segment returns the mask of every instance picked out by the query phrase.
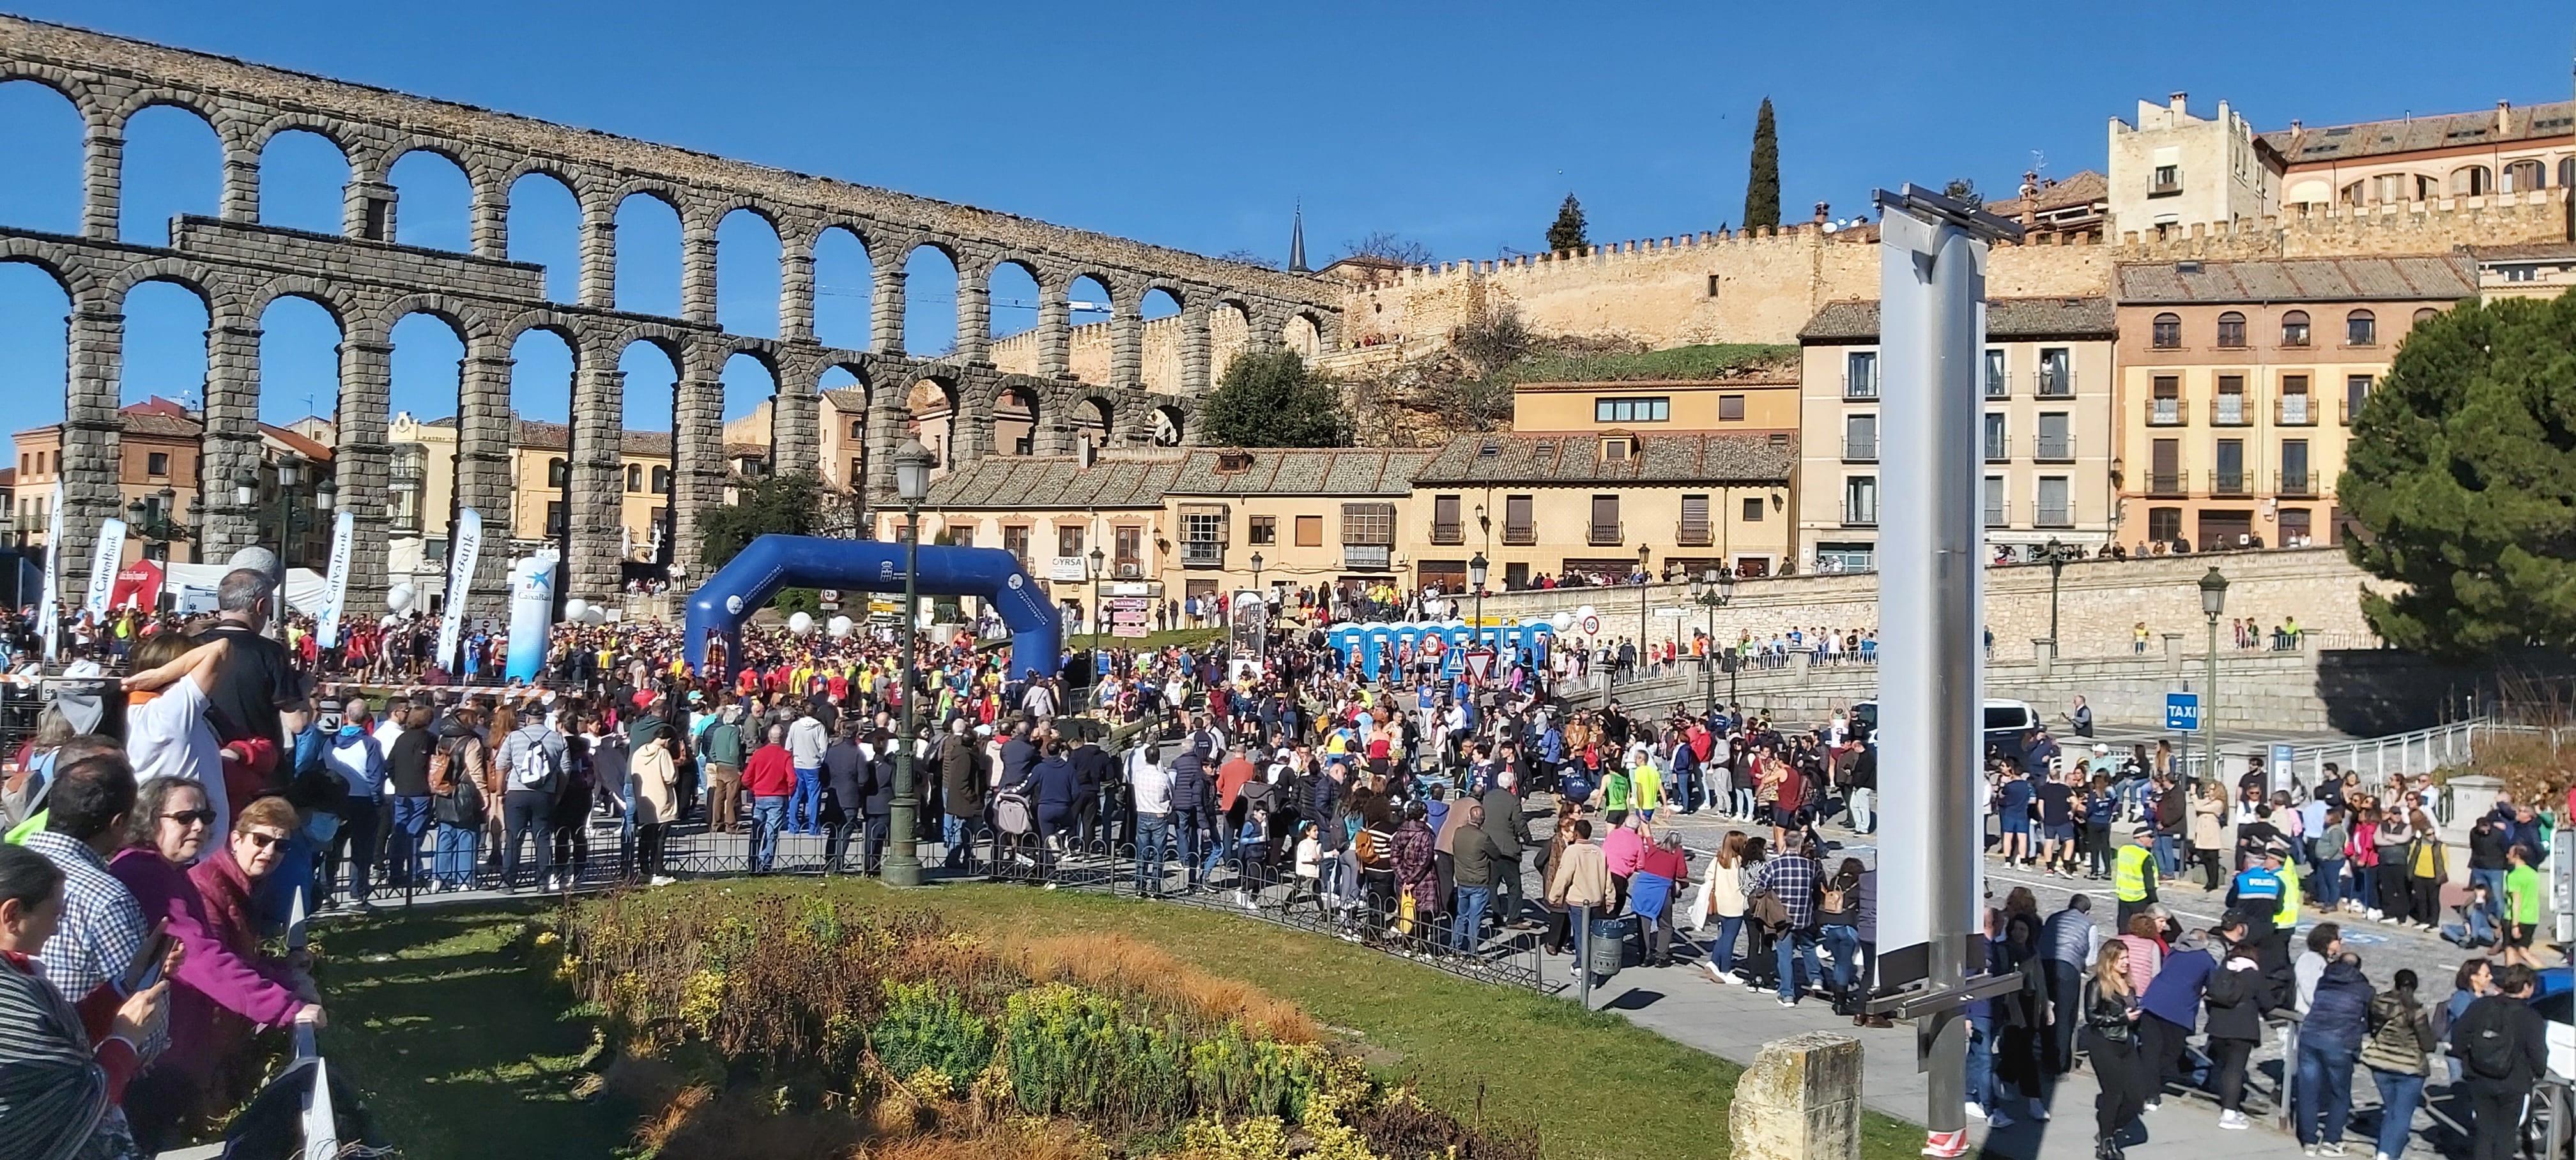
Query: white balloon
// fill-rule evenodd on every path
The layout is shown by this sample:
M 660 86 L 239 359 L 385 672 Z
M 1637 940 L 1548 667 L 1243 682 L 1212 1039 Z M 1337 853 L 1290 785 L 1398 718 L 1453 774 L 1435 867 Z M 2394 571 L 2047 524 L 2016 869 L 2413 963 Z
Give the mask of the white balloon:
M 787 627 L 791 634 L 801 637 L 810 634 L 814 627 L 814 621 L 810 614 L 800 611 L 791 615 L 787 622 Z
M 591 605 L 586 611 L 585 622 L 592 625 L 599 625 L 607 622 L 608 617 L 606 608 L 599 605 Z
M 568 623 L 582 623 L 586 621 L 590 606 L 587 601 L 579 598 L 571 598 L 566 601 L 564 607 L 564 620 Z
M 830 636 L 835 639 L 843 639 L 849 637 L 853 630 L 853 622 L 851 618 L 845 615 L 836 615 L 827 622 L 826 628 Z
M 405 611 L 411 606 L 415 598 L 415 589 L 409 582 L 394 584 L 389 590 L 387 596 L 387 604 L 389 611 L 397 614 Z

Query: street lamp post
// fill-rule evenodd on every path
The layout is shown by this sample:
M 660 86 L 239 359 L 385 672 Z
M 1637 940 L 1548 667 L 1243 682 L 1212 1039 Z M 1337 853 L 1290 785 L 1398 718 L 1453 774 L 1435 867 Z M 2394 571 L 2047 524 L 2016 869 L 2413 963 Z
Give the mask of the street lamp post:
M 1651 556 L 1651 546 L 1641 544 L 1638 550 L 1640 599 L 1640 630 L 1635 647 L 1636 666 L 1631 680 L 1643 680 L 1647 665 L 1647 635 L 1651 585 L 1653 577 L 1647 569 Z
M 2217 703 L 2218 656 L 2216 646 L 2216 625 L 2224 609 L 2225 596 L 2229 582 L 2214 564 L 2198 583 L 2207 623 L 2208 643 L 2206 698 L 2200 717 L 2205 758 L 2209 775 L 2214 778 L 2219 775 L 2218 754 L 2215 742 L 2215 719 Z
M 1101 610 L 1100 583 L 1104 570 L 1105 556 L 1102 550 L 1095 544 L 1086 556 L 1092 599 L 1092 646 L 1095 651 L 1099 648 L 1102 625 L 1100 621 Z M 1095 682 L 1098 676 L 1095 672 Z
M 1468 563 L 1469 581 L 1474 594 L 1474 619 L 1471 628 L 1471 640 L 1481 645 L 1483 633 L 1482 614 L 1482 601 L 1489 574 L 1489 562 L 1480 550 Z
M 882 880 L 891 887 L 915 887 L 921 884 L 921 864 L 918 857 L 918 804 L 913 759 L 916 747 L 918 680 L 915 650 L 917 627 L 917 567 L 919 512 L 929 486 L 929 473 L 937 461 L 918 440 L 909 441 L 897 452 L 895 467 L 898 494 L 906 508 L 905 577 L 902 619 L 902 730 L 896 753 L 896 777 L 889 819 L 891 840 Z
M 176 507 L 176 490 L 166 486 L 156 493 L 158 505 L 148 504 L 140 496 L 128 503 L 129 524 L 133 533 L 142 543 L 142 557 L 147 560 L 156 559 L 168 562 L 170 544 L 189 537 L 180 524 Z M 154 550 L 158 544 L 159 556 L 155 557 Z
M 1690 590 L 1693 600 L 1707 609 L 1707 663 L 1705 667 L 1705 714 L 1714 715 L 1714 678 L 1720 658 L 1719 642 L 1714 629 L 1714 612 L 1730 603 L 1734 580 L 1731 572 L 1712 566 L 1704 575 L 1691 580 Z M 1730 663 L 1730 699 L 1733 699 L 1734 666 Z
M 1256 550 L 1251 554 L 1249 561 L 1254 580 L 1253 587 L 1256 592 L 1261 590 L 1260 578 L 1264 565 L 1263 556 Z
M 2053 659 L 2060 652 L 2059 641 L 2059 588 L 2061 572 L 2076 552 L 2052 536 L 2043 548 L 2045 562 L 2050 569 L 2051 585 L 2051 629 L 2049 635 L 2050 654 Z

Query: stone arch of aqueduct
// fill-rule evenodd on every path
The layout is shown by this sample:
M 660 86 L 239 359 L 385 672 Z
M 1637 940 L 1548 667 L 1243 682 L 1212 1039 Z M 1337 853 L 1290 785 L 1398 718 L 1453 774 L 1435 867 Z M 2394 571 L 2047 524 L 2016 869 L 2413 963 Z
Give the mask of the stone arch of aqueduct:
M 574 596 L 600 598 L 617 587 L 621 353 L 634 342 L 659 346 L 675 368 L 672 558 L 695 558 L 697 512 L 724 494 L 722 365 L 737 353 L 758 358 L 777 382 L 771 461 L 784 471 L 817 468 L 820 378 L 839 366 L 867 392 L 867 487 L 884 498 L 915 385 L 931 379 L 954 405 L 953 453 L 959 461 L 993 453 L 996 400 L 1036 401 L 1038 453 L 1071 451 L 1077 422 L 1105 428 L 1111 442 L 1150 441 L 1158 414 L 1192 443 L 1220 327 L 1259 347 L 1299 333 L 1329 351 L 1340 335 L 1340 295 L 1333 284 L 1028 219 L 345 82 L 10 17 L 0 17 L 0 81 L 34 81 L 59 91 L 81 114 L 84 146 L 81 230 L 75 237 L 0 227 L 0 259 L 46 270 L 70 300 L 61 583 L 81 591 L 99 523 L 120 511 L 117 469 L 124 296 L 145 281 L 176 282 L 202 298 L 209 316 L 203 480 L 226 480 L 258 461 L 259 321 L 271 301 L 294 296 L 320 303 L 341 327 L 335 484 L 359 522 L 352 590 L 380 592 L 385 584 L 391 331 L 407 315 L 440 318 L 463 342 L 454 504 L 494 514 L 510 511 L 511 346 L 523 332 L 553 331 L 574 354 L 566 588 Z M 224 154 L 219 214 L 174 219 L 167 247 L 120 241 L 120 175 L 126 122 L 156 105 L 190 109 L 212 128 Z M 349 160 L 342 231 L 328 235 L 261 224 L 259 166 L 268 139 L 290 129 L 327 137 Z M 737 210 L 759 214 L 780 238 L 778 335 L 731 335 L 716 322 L 717 223 Z M 681 316 L 661 318 L 617 307 L 617 209 L 630 195 L 665 201 L 682 222 Z M 507 259 L 511 184 L 529 173 L 551 176 L 581 207 L 578 296 L 550 301 L 543 267 Z M 472 184 L 470 252 L 458 253 L 400 244 L 392 166 L 415 150 L 441 154 Z M 874 271 L 869 348 L 827 347 L 814 336 L 814 246 L 828 231 L 845 230 L 865 248 Z M 942 251 L 958 270 L 955 351 L 934 359 L 904 353 L 905 259 L 925 245 Z M 1040 287 L 1033 373 L 1006 372 L 992 361 L 990 279 L 1003 264 L 1022 266 Z M 1105 382 L 1072 375 L 1069 285 L 1087 276 L 1109 293 L 1111 353 Z M 1162 393 L 1147 388 L 1142 300 L 1159 289 L 1178 304 L 1178 380 Z M 218 504 L 207 509 L 203 558 L 220 559 L 254 540 L 253 513 Z M 500 592 L 507 553 L 484 553 L 477 596 Z

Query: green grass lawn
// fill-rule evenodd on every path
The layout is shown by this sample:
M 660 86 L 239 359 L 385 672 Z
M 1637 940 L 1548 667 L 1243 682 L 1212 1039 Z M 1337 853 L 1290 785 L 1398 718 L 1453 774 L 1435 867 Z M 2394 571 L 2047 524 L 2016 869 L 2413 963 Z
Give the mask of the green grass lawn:
M 930 909 L 958 927 L 1029 937 L 1119 933 L 1160 947 L 1215 974 L 1237 977 L 1297 1004 L 1383 1073 L 1414 1083 L 1427 1101 L 1472 1123 L 1535 1125 L 1548 1157 L 1569 1160 L 1652 1155 L 1661 1160 L 1720 1160 L 1730 1152 L 1725 1116 L 1740 1067 L 1605 1014 L 1584 1012 L 1566 1000 L 1459 979 L 1342 942 L 1213 911 L 1014 886 L 951 885 L 900 897 L 869 880 L 691 883 L 665 889 L 683 904 L 702 896 L 710 906 L 753 891 L 827 891 L 868 909 Z M 597 1156 L 625 1142 L 634 1112 L 572 1097 L 590 1026 L 518 968 L 505 947 L 527 910 L 442 912 L 368 919 L 332 928 L 325 945 L 333 965 L 326 984 L 336 1029 L 326 1047 L 411 1157 L 492 1160 L 516 1156 Z M 1920 1128 L 1869 1113 L 1863 1151 L 1875 1160 L 1916 1156 Z
M 523 969 L 513 946 L 527 916 L 540 911 L 534 905 L 401 911 L 332 923 L 316 937 L 327 962 L 320 981 L 330 1022 L 321 1044 L 334 1075 L 360 1089 L 382 1135 L 409 1157 L 466 1160 L 608 1157 L 630 1142 L 636 1109 L 574 1094 L 589 1075 L 584 1066 L 592 1041 L 592 1023 Z

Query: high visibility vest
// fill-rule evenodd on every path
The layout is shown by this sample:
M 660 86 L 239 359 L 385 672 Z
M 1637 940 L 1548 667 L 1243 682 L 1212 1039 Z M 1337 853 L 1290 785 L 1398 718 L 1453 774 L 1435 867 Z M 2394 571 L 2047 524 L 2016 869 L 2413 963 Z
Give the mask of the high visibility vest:
M 2124 902 L 2139 902 L 2147 900 L 2149 868 L 2152 864 L 2153 853 L 2147 848 L 2132 844 L 2121 847 L 2116 854 L 2113 875 L 2114 888 L 2118 900 Z
M 2280 907 L 2274 917 L 2273 924 L 2276 930 L 2288 931 L 2294 929 L 2298 918 L 2301 884 L 2295 867 L 2286 863 L 2278 873 L 2281 882 Z

